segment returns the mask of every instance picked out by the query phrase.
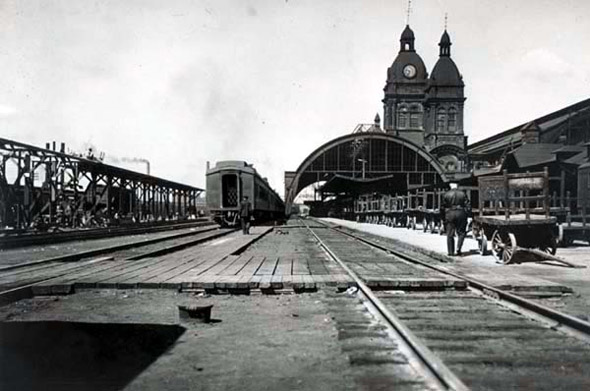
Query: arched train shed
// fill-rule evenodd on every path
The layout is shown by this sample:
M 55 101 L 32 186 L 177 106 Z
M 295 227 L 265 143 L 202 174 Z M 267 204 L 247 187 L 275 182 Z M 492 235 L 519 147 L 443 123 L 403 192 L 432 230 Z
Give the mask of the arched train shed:
M 448 181 L 443 167 L 435 157 L 411 141 L 383 132 L 366 132 L 350 134 L 331 140 L 315 150 L 304 160 L 296 171 L 285 172 L 285 194 L 286 212 L 290 213 L 292 203 L 300 192 L 306 187 L 314 183 L 325 181 L 329 181 L 335 177 L 344 178 L 350 178 L 352 187 L 354 183 L 373 182 L 380 179 L 386 180 L 393 191 L 401 193 L 413 188 L 417 188 L 429 185 L 442 185 Z

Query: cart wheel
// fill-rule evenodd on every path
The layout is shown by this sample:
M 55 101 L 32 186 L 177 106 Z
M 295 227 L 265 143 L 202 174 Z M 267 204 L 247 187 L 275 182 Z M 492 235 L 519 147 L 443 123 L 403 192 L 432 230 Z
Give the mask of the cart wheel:
M 508 233 L 509 242 L 505 243 L 505 247 L 503 255 L 503 258 L 504 264 L 508 264 L 512 262 L 514 258 L 514 255 L 517 245 L 516 239 L 514 234 L 512 233 Z
M 503 241 L 501 240 L 499 231 L 495 230 L 493 234 L 491 240 L 491 248 L 492 254 L 496 260 L 496 262 L 501 262 L 502 258 L 503 249 L 504 249 Z
M 516 247 L 516 239 L 513 233 L 501 234 L 497 229 L 492 236 L 492 241 L 491 245 L 492 249 L 492 253 L 494 257 L 498 263 L 508 264 L 512 262 L 514 251 Z
M 488 255 L 489 253 L 488 248 L 488 244 L 487 239 L 484 233 L 482 231 L 481 234 L 481 238 L 479 242 L 479 253 L 484 256 Z
M 547 243 L 546 245 L 541 247 L 541 251 L 545 252 L 551 255 L 555 255 L 556 254 L 557 246 L 557 242 L 554 236 L 550 236 L 546 242 Z

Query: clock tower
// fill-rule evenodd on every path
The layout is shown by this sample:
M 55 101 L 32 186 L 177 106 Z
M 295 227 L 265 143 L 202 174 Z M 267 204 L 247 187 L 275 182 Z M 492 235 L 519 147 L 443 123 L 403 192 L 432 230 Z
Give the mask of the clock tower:
M 384 125 L 385 131 L 407 139 L 421 146 L 424 146 L 425 114 L 425 101 L 426 95 L 425 91 L 428 84 L 428 74 L 423 61 L 416 52 L 414 46 L 415 37 L 410 27 L 407 24 L 400 38 L 400 50 L 392 65 L 388 68 L 386 84 L 384 88 Z

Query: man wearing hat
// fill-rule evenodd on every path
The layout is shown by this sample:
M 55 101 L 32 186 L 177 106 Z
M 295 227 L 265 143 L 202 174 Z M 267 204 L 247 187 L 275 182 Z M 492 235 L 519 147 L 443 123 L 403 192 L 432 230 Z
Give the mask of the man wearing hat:
M 449 256 L 458 255 L 462 255 L 461 250 L 466 233 L 468 213 L 470 206 L 469 199 L 464 191 L 457 189 L 457 184 L 451 183 L 451 189 L 444 193 L 441 211 L 441 215 L 444 219 L 446 227 L 447 241 L 447 250 Z M 458 238 L 456 255 L 455 252 L 455 247 L 454 238 L 456 232 Z
M 251 214 L 251 210 L 252 208 L 247 196 L 245 195 L 240 203 L 240 214 L 241 224 L 242 230 L 245 235 L 249 234 Z

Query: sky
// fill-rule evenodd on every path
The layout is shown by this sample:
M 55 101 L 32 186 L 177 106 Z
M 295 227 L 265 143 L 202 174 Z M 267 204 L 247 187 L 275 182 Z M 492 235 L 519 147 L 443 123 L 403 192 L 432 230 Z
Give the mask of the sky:
M 377 112 L 382 116 L 382 99 L 387 70 L 399 52 L 399 38 L 407 20 L 407 0 L 91 0 L 0 0 L 0 137 L 41 146 L 50 141 L 65 142 L 68 148 L 82 153 L 89 145 L 106 154 L 106 161 L 143 172 L 144 164 L 123 162 L 124 157 L 149 159 L 153 175 L 204 188 L 207 161 L 247 160 L 283 195 L 285 171 L 295 171 L 301 162 L 320 145 L 352 131 L 358 123 L 371 123 Z M 472 143 L 590 97 L 590 3 L 586 0 L 413 0 L 409 21 L 416 37 L 415 47 L 430 73 L 438 57 L 438 45 L 448 13 L 448 29 L 452 42 L 451 54 L 466 82 L 465 131 Z

